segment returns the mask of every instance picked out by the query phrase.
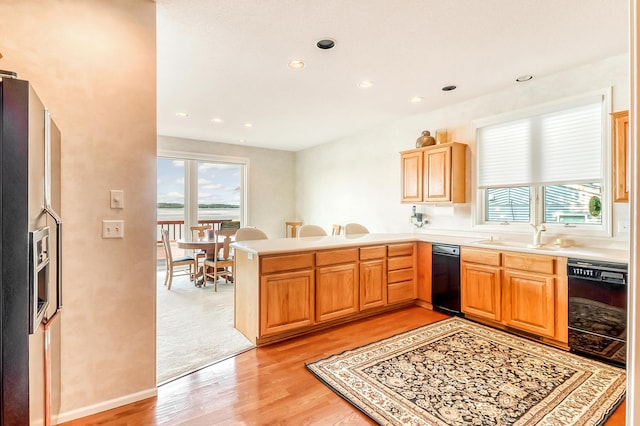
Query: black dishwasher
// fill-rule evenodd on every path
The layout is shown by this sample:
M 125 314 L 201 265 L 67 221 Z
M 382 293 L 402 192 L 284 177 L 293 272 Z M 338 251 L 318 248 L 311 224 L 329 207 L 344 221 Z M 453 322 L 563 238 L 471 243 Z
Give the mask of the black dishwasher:
M 460 247 L 454 245 L 432 244 L 432 302 L 434 310 L 453 315 L 461 316 L 460 307 Z

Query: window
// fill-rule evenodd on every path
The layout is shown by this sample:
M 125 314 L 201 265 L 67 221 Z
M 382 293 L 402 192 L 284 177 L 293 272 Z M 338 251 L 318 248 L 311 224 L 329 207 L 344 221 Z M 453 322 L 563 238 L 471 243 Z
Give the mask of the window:
M 498 118 L 476 123 L 477 132 L 478 184 L 478 223 L 483 224 L 530 223 L 582 228 L 600 231 L 609 222 L 607 205 L 608 195 L 605 190 L 608 170 L 606 164 L 608 117 L 608 91 L 512 114 Z
M 246 224 L 246 179 L 247 159 L 224 158 L 191 153 L 171 152 L 161 152 L 157 160 L 157 200 L 158 236 L 162 227 L 169 228 L 171 238 L 180 238 L 186 235 L 190 226 L 198 224 L 207 224 L 216 223 L 222 220 L 238 220 Z

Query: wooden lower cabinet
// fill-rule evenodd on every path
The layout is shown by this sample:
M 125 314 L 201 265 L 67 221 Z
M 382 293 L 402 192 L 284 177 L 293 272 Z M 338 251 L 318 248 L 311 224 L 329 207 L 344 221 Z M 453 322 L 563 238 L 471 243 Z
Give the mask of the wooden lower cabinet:
M 503 319 L 505 324 L 526 331 L 551 338 L 555 337 L 555 315 L 556 297 L 555 280 L 554 276 L 511 270 L 503 270 Z
M 315 282 L 313 269 L 293 272 L 283 273 L 262 276 L 260 283 L 260 335 L 267 335 L 281 333 L 314 324 L 314 298 Z
M 386 265 L 385 258 L 361 262 L 359 266 L 360 286 L 360 310 L 364 310 L 387 305 L 387 292 Z
M 499 267 L 470 263 L 462 261 L 461 264 L 461 309 L 463 313 L 495 321 L 501 321 L 501 271 Z
M 462 310 L 465 314 L 480 319 L 489 320 L 502 326 L 532 334 L 551 344 L 566 348 L 568 340 L 568 299 L 566 268 L 567 258 L 543 255 L 463 247 L 461 257 L 461 298 Z
M 417 254 L 416 243 L 403 243 L 388 246 L 387 270 L 387 303 L 391 304 L 410 301 L 417 299 Z
M 316 290 L 315 294 L 316 306 L 316 322 L 326 321 L 350 315 L 358 312 L 359 308 L 359 276 L 356 262 L 347 264 L 317 268 L 316 273 Z

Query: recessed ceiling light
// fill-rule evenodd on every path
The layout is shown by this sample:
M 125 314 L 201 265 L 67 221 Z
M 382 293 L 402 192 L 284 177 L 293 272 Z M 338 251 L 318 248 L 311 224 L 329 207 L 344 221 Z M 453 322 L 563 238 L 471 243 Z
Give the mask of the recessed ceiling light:
M 369 88 L 373 86 L 373 82 L 366 80 L 362 81 L 357 85 L 361 88 Z
M 301 69 L 305 67 L 305 63 L 303 61 L 297 60 L 293 60 L 289 62 L 288 67 L 291 69 Z
M 319 40 L 316 45 L 317 45 L 318 48 L 325 50 L 333 48 L 335 45 L 335 41 L 331 39 L 321 39 L 323 40 Z
M 523 75 L 517 78 L 516 77 L 516 82 L 525 82 L 530 80 L 534 77 L 531 75 Z
M 217 123 L 223 123 L 223 120 L 221 118 L 215 117 L 210 120 L 211 121 Z
M 415 96 L 408 100 L 412 103 L 419 103 L 423 101 L 424 99 L 424 98 L 419 96 Z
M 246 139 L 240 139 L 239 142 L 241 143 L 245 143 L 246 141 Z
M 181 118 L 185 118 L 189 116 L 188 113 L 182 112 L 177 112 L 176 115 L 177 116 Z
M 248 122 L 243 125 L 248 128 L 254 127 L 253 126 L 253 124 Z
M 445 86 L 440 90 L 445 91 L 452 91 L 456 89 L 458 87 L 454 85 L 447 85 L 449 86 Z

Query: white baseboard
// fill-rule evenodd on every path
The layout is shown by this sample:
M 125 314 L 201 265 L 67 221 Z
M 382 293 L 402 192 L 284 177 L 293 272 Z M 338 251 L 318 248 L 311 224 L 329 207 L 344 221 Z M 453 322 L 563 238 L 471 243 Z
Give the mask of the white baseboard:
M 115 408 L 128 404 L 152 397 L 157 396 L 157 388 L 153 388 L 131 394 L 105 401 L 90 406 L 84 407 L 59 414 L 52 419 L 52 423 L 55 425 L 84 417 Z

